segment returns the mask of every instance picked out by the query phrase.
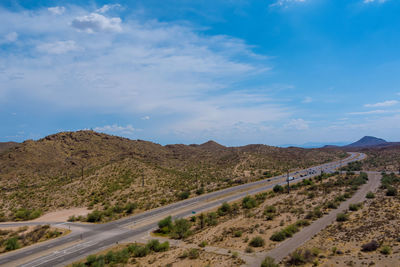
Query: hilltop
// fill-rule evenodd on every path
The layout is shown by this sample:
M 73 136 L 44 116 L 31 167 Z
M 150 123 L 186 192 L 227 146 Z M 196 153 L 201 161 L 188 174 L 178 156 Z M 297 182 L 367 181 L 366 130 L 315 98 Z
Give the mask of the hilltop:
M 385 140 L 380 138 L 378 138 L 371 136 L 364 136 L 364 137 L 357 141 L 346 146 L 344 147 L 367 147 L 383 145 L 389 144 L 390 143 Z
M 54 134 L 36 141 L 28 140 L 0 153 L 0 171 L 1 205 L 4 217 L 10 217 L 20 207 L 38 208 L 44 211 L 73 207 L 105 208 L 111 205 L 133 202 L 137 204 L 138 210 L 145 210 L 179 200 L 183 197 L 189 196 L 259 179 L 282 173 L 288 168 L 301 168 L 333 160 L 346 155 L 338 150 L 290 148 L 281 148 L 263 145 L 251 145 L 240 147 L 226 147 L 212 141 L 199 145 L 186 145 L 180 144 L 164 146 L 143 140 L 135 140 L 89 131 L 77 131 Z
M 5 151 L 9 149 L 18 145 L 18 143 L 14 142 L 0 142 L 0 153 Z

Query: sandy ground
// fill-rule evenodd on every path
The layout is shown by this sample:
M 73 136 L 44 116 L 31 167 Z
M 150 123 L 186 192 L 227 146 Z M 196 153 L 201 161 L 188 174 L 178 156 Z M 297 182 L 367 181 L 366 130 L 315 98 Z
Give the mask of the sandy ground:
M 81 215 L 84 216 L 86 215 L 91 211 L 86 208 L 70 208 L 72 209 L 68 209 L 56 211 L 44 214 L 44 215 L 32 221 L 35 222 L 52 222 L 57 221 L 55 222 L 67 221 L 69 217 L 73 215 L 77 216 Z
M 385 267 L 400 266 L 400 238 L 400 218 L 399 214 L 400 206 L 400 197 L 386 197 L 384 191 L 380 189 L 376 194 L 376 198 L 364 201 L 364 207 L 359 211 L 350 213 L 350 217 L 349 221 L 342 223 L 334 223 L 319 233 L 301 248 L 306 249 L 318 248 L 320 252 L 320 256 L 318 260 L 321 266 L 327 267 L 334 266 L 366 266 L 371 265 Z M 387 255 L 380 254 L 380 247 L 376 251 L 368 252 L 363 252 L 360 246 L 371 241 L 375 240 L 379 242 L 380 246 L 386 245 L 391 248 L 391 253 Z M 337 252 L 333 252 L 334 247 Z
M 84 216 L 91 212 L 86 208 L 69 208 L 71 209 L 60 210 L 52 212 L 47 213 L 40 217 L 33 220 L 27 221 L 20 221 L 16 222 L 19 223 L 23 224 L 29 222 L 42 222 L 46 223 L 57 222 L 66 222 L 70 216 L 74 215 L 77 216 L 81 215 Z M 0 223 L 0 227 L 2 227 L 2 223 L 3 224 L 15 223 L 15 221 L 10 221 L 8 222 L 4 222 Z

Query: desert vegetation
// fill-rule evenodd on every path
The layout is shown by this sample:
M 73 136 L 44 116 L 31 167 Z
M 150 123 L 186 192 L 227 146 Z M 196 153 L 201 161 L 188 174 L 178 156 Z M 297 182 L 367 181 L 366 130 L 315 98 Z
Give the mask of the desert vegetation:
M 180 219 L 173 221 L 170 216 L 159 222 L 159 228 L 156 233 L 170 238 L 181 239 L 188 243 L 197 244 L 201 247 L 208 245 L 246 252 L 255 252 L 273 248 L 276 244 L 292 236 L 303 228 L 308 226 L 312 221 L 321 217 L 330 210 L 336 208 L 343 201 L 351 197 L 358 187 L 366 182 L 368 178 L 365 173 L 340 175 L 338 172 L 333 174 L 325 174 L 309 179 L 291 185 L 291 193 L 287 194 L 286 188 L 279 189 L 245 197 L 240 201 L 232 203 L 223 203 L 220 207 L 213 211 L 202 213 L 187 219 Z M 351 206 L 360 210 L 360 203 L 355 203 Z M 182 234 L 176 235 L 176 227 L 181 229 Z M 347 214 L 342 215 L 347 218 Z
M 361 149 L 361 152 L 365 153 L 369 156 L 363 161 L 363 168 L 367 170 L 383 171 L 388 172 L 394 172 L 398 173 L 400 170 L 400 145 L 392 145 L 394 146 L 385 147 L 369 148 Z
M 108 266 L 149 266 L 153 265 L 160 266 L 196 266 L 200 263 L 200 265 L 221 266 L 239 266 L 243 262 L 239 259 L 228 256 L 224 256 L 206 252 L 200 249 L 194 248 L 183 248 L 171 247 L 167 241 L 161 243 L 159 240 L 154 239 L 149 241 L 145 244 L 133 243 L 131 244 L 121 245 L 95 255 L 90 255 L 84 260 L 72 264 L 70 267 Z
M 377 193 L 368 192 L 365 203 L 356 203 L 350 204 L 348 212 L 339 216 L 337 222 L 329 226 L 318 234 L 311 240 L 305 244 L 297 254 L 289 256 L 286 260 L 287 265 L 304 265 L 311 264 L 325 266 L 335 265 L 340 266 L 360 266 L 364 265 L 387 266 L 400 266 L 400 198 L 396 195 L 388 194 L 391 188 L 398 190 L 400 187 L 400 177 L 393 173 L 390 174 L 382 173 L 382 184 Z M 313 255 L 312 251 L 319 251 L 318 255 Z
M 322 149 L 282 148 L 261 145 L 250 145 L 242 147 L 225 147 L 212 141 L 199 145 L 170 145 L 164 146 L 140 140 L 134 140 L 87 131 L 55 133 L 37 141 L 29 140 L 0 152 L 0 220 L 29 220 L 36 216 L 53 210 L 74 207 L 87 207 L 94 210 L 93 218 L 97 221 L 100 213 L 100 221 L 108 221 L 129 214 L 146 210 L 222 188 L 266 178 L 285 172 L 287 168 L 302 168 L 346 157 L 345 153 L 338 150 Z M 30 213 L 20 210 L 28 205 L 32 209 Z M 129 202 L 135 208 L 131 210 L 124 209 Z
M 6 229 L 0 230 L 0 253 L 2 253 L 14 250 L 37 243 L 43 241 L 50 239 L 55 238 L 67 233 L 67 231 L 62 229 L 56 229 L 52 228 L 48 225 L 42 225 L 44 226 L 28 227 L 21 227 L 15 230 L 13 229 Z

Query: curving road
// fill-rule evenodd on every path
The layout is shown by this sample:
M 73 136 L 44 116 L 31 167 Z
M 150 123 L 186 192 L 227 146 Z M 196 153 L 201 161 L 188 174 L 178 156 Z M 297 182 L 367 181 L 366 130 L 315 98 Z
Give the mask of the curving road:
M 28 247 L 0 256 L 0 265 L 4 266 L 45 267 L 62 266 L 109 247 L 121 241 L 139 236 L 157 227 L 157 222 L 162 218 L 172 214 L 174 218 L 191 216 L 194 212 L 200 212 L 212 209 L 220 205 L 224 202 L 234 201 L 240 199 L 249 194 L 255 194 L 270 189 L 277 184 L 286 185 L 286 174 L 275 177 L 224 189 L 175 203 L 105 224 L 92 225 L 75 223 L 54 222 L 30 223 L 16 223 L 0 224 L 0 227 L 4 227 L 39 224 L 49 224 L 60 227 L 70 227 L 73 231 L 70 235 Z M 319 175 L 321 171 L 326 172 L 333 172 L 340 167 L 348 163 L 364 159 L 367 155 L 360 153 L 350 153 L 349 157 L 343 160 L 324 164 L 288 174 L 291 176 L 302 176 L 295 179 L 297 181 Z

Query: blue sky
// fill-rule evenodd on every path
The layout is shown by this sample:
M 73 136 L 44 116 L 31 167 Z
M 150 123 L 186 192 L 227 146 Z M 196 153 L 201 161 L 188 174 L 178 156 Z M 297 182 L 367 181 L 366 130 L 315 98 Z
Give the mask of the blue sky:
M 174 143 L 201 143 L 211 139 L 226 145 L 242 145 L 252 143 L 261 143 L 271 145 L 344 142 L 354 141 L 365 135 L 372 135 L 399 142 L 400 122 L 400 2 L 395 0 L 356 0 L 186 1 L 182 0 L 104 1 L 14 1 L 2 0 L 0 7 L 0 141 L 35 139 L 60 131 L 88 129 L 131 138 L 148 140 L 163 144 Z

